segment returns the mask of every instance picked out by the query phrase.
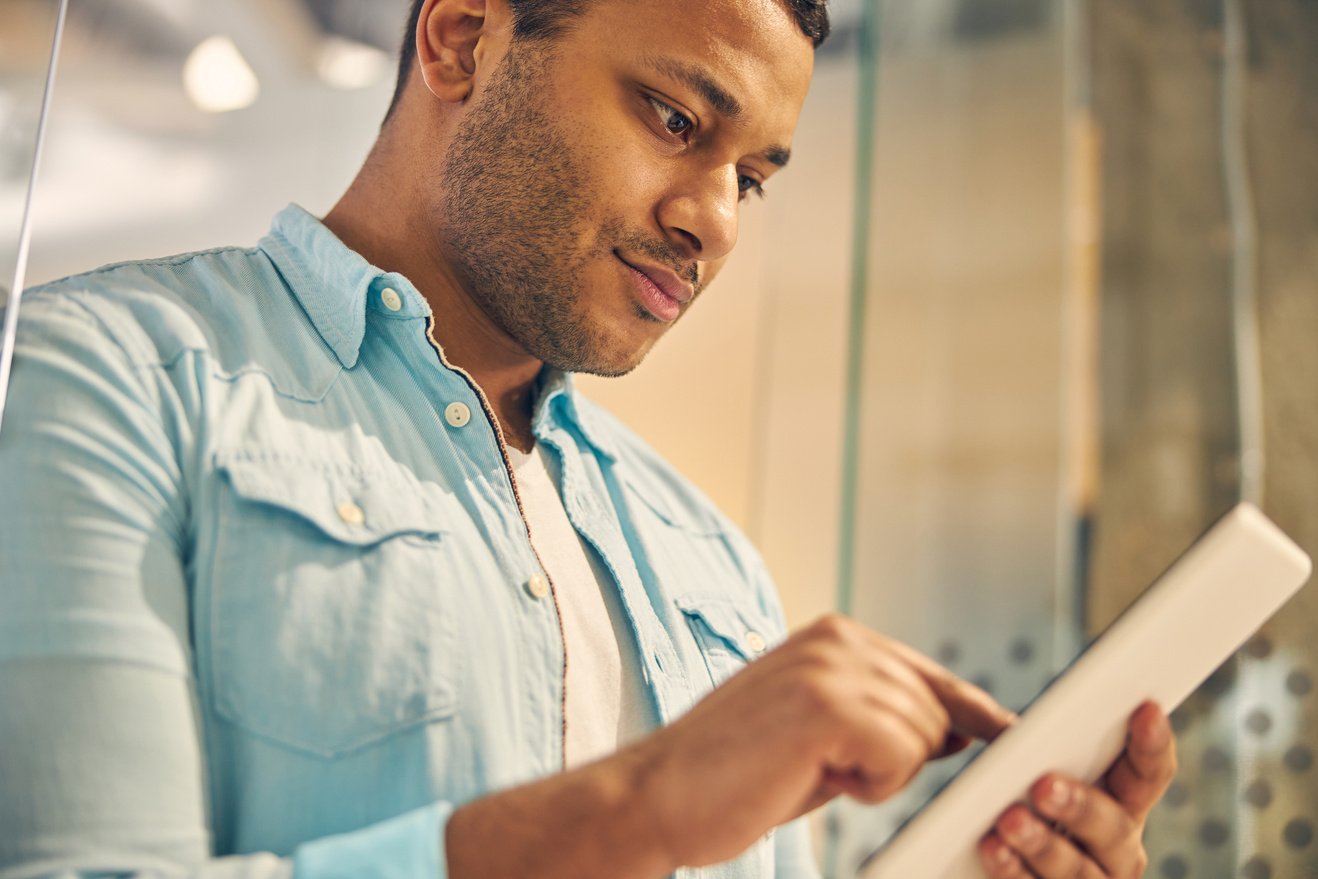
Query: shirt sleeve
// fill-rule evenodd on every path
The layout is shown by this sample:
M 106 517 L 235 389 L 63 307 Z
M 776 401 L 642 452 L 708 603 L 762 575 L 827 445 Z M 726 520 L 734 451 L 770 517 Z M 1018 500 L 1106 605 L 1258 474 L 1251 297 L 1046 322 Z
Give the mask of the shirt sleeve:
M 344 835 L 309 841 L 284 858 L 267 852 L 215 858 L 207 808 L 207 762 L 201 736 L 190 646 L 186 560 L 188 508 L 183 465 L 190 434 L 186 364 L 144 363 L 128 354 L 96 316 L 72 297 L 45 293 L 26 301 L 0 444 L 0 720 L 0 879 L 83 876 L 344 879 L 429 879 L 446 875 L 443 835 L 450 807 L 441 802 Z

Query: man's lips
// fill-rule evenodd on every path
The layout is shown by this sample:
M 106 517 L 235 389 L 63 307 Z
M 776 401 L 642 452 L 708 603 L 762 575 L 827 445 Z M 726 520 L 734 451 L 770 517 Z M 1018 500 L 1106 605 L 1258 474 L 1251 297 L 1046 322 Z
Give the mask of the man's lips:
M 680 278 L 677 274 L 668 269 L 662 267 L 631 262 L 619 255 L 620 260 L 629 267 L 645 276 L 661 291 L 667 296 L 683 304 L 691 300 L 694 294 L 693 286 Z

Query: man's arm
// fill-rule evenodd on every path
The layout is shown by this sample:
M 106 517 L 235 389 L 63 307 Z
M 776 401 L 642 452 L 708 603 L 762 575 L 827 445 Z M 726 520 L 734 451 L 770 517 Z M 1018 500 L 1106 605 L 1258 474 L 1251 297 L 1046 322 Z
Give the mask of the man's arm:
M 0 877 L 94 874 L 220 877 L 386 877 L 443 876 L 441 838 L 448 808 L 443 802 L 343 836 L 312 841 L 286 859 L 263 854 L 214 859 L 206 809 L 204 752 L 200 745 L 189 654 L 184 530 L 188 512 L 176 450 L 190 427 L 145 349 L 126 353 L 97 318 L 73 296 L 35 295 L 25 302 L 5 427 L 0 438 L 0 668 Z M 356 863 L 370 863 L 370 871 L 352 871 Z
M 992 738 L 1011 721 L 1012 715 L 981 691 L 910 650 L 842 617 L 832 615 L 800 631 L 701 701 L 685 716 L 612 757 L 569 773 L 479 800 L 458 809 L 448 826 L 447 847 L 450 875 L 457 879 L 535 875 L 544 879 L 606 876 L 624 879 L 667 875 L 678 867 L 713 864 L 735 857 L 768 831 L 797 818 L 842 792 L 871 803 L 899 791 L 929 758 L 964 745 L 971 738 Z
M 448 825 L 447 854 L 451 877 L 614 877 L 628 879 L 666 875 L 680 866 L 702 866 L 734 857 L 765 833 L 844 793 L 865 802 L 879 802 L 902 788 L 927 760 L 961 748 L 972 738 L 992 738 L 1014 718 L 983 693 L 911 650 L 835 615 L 810 626 L 738 674 L 676 722 L 610 758 L 572 772 L 479 800 L 459 809 Z M 1031 789 L 1037 814 L 1017 806 L 1007 812 L 983 847 L 986 867 L 994 878 L 1140 877 L 1146 861 L 1141 840 L 1144 819 L 1169 782 L 1175 767 L 1174 745 L 1164 714 L 1149 704 L 1133 717 L 1129 744 L 1099 787 L 1048 775 Z M 1047 800 L 1060 781 L 1067 795 L 1061 806 Z M 1042 823 L 1037 815 L 1059 822 L 1057 827 Z

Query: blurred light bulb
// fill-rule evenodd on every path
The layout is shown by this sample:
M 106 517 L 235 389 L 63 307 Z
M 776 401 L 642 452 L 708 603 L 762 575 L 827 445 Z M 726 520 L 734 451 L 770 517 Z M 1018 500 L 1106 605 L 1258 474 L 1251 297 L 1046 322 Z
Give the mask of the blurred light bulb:
M 381 80 L 389 69 L 391 59 L 386 53 L 372 46 L 339 37 L 329 37 L 323 43 L 318 55 L 316 65 L 318 75 L 331 86 L 344 89 L 356 89 L 370 86 Z
M 259 85 L 256 75 L 231 39 L 221 36 L 212 36 L 198 44 L 189 55 L 183 67 L 183 82 L 188 95 L 196 106 L 206 112 L 219 113 L 241 109 L 252 105 L 259 95 Z

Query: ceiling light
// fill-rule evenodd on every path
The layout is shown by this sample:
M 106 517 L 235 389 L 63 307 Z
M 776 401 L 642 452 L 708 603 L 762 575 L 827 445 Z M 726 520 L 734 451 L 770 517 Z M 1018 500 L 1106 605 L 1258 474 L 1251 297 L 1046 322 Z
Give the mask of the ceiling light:
M 331 36 L 324 41 L 318 54 L 316 64 L 317 72 L 322 79 L 332 86 L 344 89 L 356 89 L 370 86 L 380 81 L 389 71 L 391 60 L 388 54 L 373 46 L 335 36 Z
M 256 76 L 231 39 L 221 36 L 212 36 L 197 45 L 188 56 L 183 69 L 183 82 L 188 95 L 196 106 L 206 112 L 219 113 L 242 109 L 253 104 L 259 95 L 259 84 Z

